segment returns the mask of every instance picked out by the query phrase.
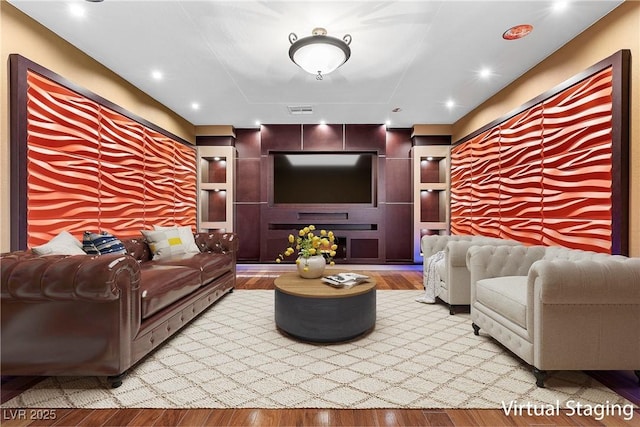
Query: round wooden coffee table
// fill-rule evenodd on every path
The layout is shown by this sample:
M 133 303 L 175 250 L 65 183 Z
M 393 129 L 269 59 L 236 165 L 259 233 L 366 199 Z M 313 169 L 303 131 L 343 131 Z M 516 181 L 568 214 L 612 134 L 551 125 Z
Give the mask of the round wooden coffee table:
M 321 279 L 303 279 L 296 273 L 285 273 L 275 279 L 275 323 L 280 330 L 294 337 L 305 341 L 316 342 L 338 342 L 350 340 L 364 334 L 375 326 L 376 314 L 376 281 L 370 277 L 367 282 L 348 288 L 335 288 L 322 282 Z M 331 270 L 329 274 L 336 274 L 340 272 Z

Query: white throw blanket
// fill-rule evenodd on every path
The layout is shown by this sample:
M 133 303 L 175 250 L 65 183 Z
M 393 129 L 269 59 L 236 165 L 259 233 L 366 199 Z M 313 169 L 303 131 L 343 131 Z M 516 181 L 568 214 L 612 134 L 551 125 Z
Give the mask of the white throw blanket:
M 425 275 L 423 279 L 423 284 L 425 288 L 425 294 L 421 297 L 417 298 L 416 301 L 431 304 L 436 302 L 436 289 L 440 279 L 438 272 L 437 273 L 438 264 L 444 262 L 445 255 L 444 251 L 439 251 L 429 257 L 425 260 L 426 264 Z

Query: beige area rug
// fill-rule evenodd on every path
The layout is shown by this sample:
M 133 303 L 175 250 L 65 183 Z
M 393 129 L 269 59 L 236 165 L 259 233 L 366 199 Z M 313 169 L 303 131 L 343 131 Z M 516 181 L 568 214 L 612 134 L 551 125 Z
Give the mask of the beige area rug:
M 582 372 L 557 372 L 550 375 L 545 389 L 537 388 L 529 368 L 488 337 L 473 335 L 468 314 L 450 316 L 447 307 L 414 302 L 422 291 L 383 290 L 377 292 L 377 322 L 374 331 L 359 340 L 341 344 L 317 345 L 295 341 L 277 332 L 274 323 L 274 293 L 270 290 L 237 290 L 225 297 L 129 373 L 121 387 L 109 389 L 104 378 L 50 378 L 6 403 L 2 407 L 93 408 L 461 408 L 499 408 L 515 400 L 520 404 L 563 404 L 569 400 L 587 405 L 631 403 Z

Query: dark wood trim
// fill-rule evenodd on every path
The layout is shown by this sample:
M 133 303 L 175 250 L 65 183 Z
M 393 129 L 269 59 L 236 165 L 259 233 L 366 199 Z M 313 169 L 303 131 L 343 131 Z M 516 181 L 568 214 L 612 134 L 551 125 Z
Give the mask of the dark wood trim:
M 451 145 L 451 135 L 417 135 L 412 137 L 412 146 L 450 145 Z
M 79 94 L 84 97 L 116 112 L 146 127 L 195 150 L 194 145 L 182 138 L 132 113 L 83 87 L 79 86 L 50 70 L 18 54 L 9 54 L 10 66 L 10 160 L 11 188 L 10 192 L 11 204 L 10 208 L 11 224 L 10 251 L 27 249 L 27 104 L 27 95 L 28 85 L 27 78 L 28 70 L 36 73 Z
M 612 80 L 612 207 L 612 235 L 611 250 L 612 254 L 629 255 L 629 208 L 630 188 L 629 184 L 630 170 L 629 142 L 630 136 L 630 67 L 631 57 L 630 50 L 621 50 L 610 57 L 613 75 Z
M 612 221 L 611 254 L 629 255 L 629 176 L 630 172 L 629 168 L 630 108 L 630 72 L 631 50 L 623 49 L 606 58 L 582 72 L 520 106 L 508 113 L 471 133 L 452 144 L 454 146 L 465 142 L 502 123 L 607 68 L 612 67 L 612 187 L 611 191 L 612 201 Z
M 27 247 L 27 146 L 27 65 L 24 58 L 18 55 L 10 55 L 9 59 L 10 65 L 10 175 L 10 215 L 11 223 L 10 250 L 14 251 Z
M 196 146 L 235 146 L 235 137 L 231 136 L 196 136 Z

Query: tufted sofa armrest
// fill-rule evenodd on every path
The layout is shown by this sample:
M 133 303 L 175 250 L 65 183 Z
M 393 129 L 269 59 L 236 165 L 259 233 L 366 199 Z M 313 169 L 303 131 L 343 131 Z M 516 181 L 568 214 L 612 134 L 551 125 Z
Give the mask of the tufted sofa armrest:
M 640 315 L 640 258 L 621 260 L 610 256 L 604 259 L 552 260 L 537 261 L 532 265 L 528 280 L 527 315 L 533 335 L 533 365 L 542 370 L 569 369 L 600 370 L 640 370 Z
M 15 255 L 2 256 L 1 298 L 6 301 L 12 300 L 33 301 L 59 300 L 112 301 L 121 298 L 122 294 L 130 294 L 138 290 L 140 279 L 140 267 L 133 257 L 126 255 L 110 255 L 94 256 L 86 255 L 64 256 L 29 256 L 19 253 Z
M 140 264 L 132 256 L 114 254 L 97 256 L 87 255 L 61 256 L 30 256 L 19 253 L 2 256 L 2 271 L 0 297 L 2 371 L 11 375 L 66 375 L 70 370 L 81 375 L 88 372 L 110 375 L 119 373 L 131 365 L 130 342 L 140 328 Z
M 534 262 L 530 269 L 529 280 L 529 286 L 539 286 L 540 301 L 544 304 L 631 304 L 640 305 L 640 258 L 612 259 L 606 260 L 577 260 L 573 261 L 563 260 L 542 260 Z
M 420 244 L 421 246 L 421 251 L 423 255 L 424 259 L 426 259 L 431 256 L 440 251 L 444 251 L 447 246 L 450 242 L 458 241 L 462 242 L 471 240 L 473 236 L 461 235 L 426 235 L 421 238 Z

